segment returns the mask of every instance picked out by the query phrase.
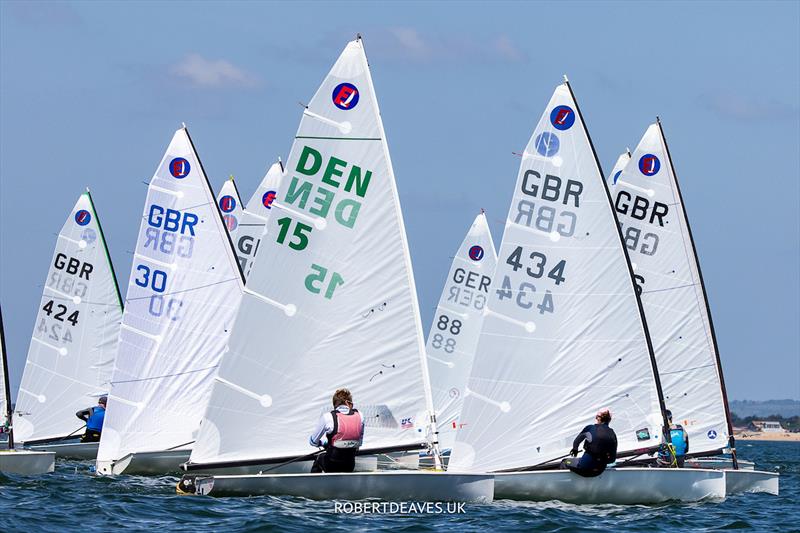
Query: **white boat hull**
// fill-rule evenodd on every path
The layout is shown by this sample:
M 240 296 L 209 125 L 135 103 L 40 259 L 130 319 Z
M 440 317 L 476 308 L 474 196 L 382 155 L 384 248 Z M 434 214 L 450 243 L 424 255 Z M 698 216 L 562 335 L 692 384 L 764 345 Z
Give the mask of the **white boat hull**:
M 97 475 L 158 475 L 177 474 L 181 473 L 180 465 L 187 462 L 192 451 L 188 449 L 140 452 L 131 453 L 114 462 L 106 463 L 98 463 Z
M 566 470 L 560 470 L 502 473 L 495 474 L 495 499 L 505 499 L 531 501 L 561 500 L 568 503 L 589 504 L 654 504 L 669 501 L 696 501 L 706 499 L 723 499 L 726 494 L 725 472 L 721 470 L 701 469 L 668 469 L 631 467 L 620 469 L 608 469 L 598 477 L 585 478 Z
M 0 472 L 9 474 L 30 475 L 49 473 L 54 471 L 55 459 L 55 454 L 52 452 L 45 452 L 20 449 L 14 450 L 4 450 L 0 451 Z
M 85 443 L 74 442 L 70 443 L 39 444 L 25 447 L 34 451 L 42 451 L 55 453 L 56 458 L 63 459 L 88 460 L 94 460 L 96 459 L 99 442 Z
M 738 470 L 726 469 L 726 490 L 728 495 L 743 493 L 754 493 L 761 492 L 775 495 L 779 495 L 779 473 L 741 469 Z
M 220 467 L 210 466 L 205 468 L 201 467 L 195 467 L 188 473 L 192 475 L 211 475 L 215 476 L 230 475 L 283 474 L 308 474 L 313 466 L 314 460 L 306 460 L 302 461 L 286 462 L 279 464 L 266 462 L 259 464 L 251 464 L 239 466 L 230 466 Z M 378 455 L 356 456 L 355 467 L 355 472 L 373 472 L 390 468 L 380 464 Z M 394 465 L 398 461 L 393 461 L 388 465 Z M 405 470 L 419 470 L 410 467 Z
M 351 500 L 378 499 L 386 501 L 491 502 L 494 490 L 494 477 L 489 474 L 455 474 L 440 472 L 387 471 L 367 473 L 294 474 L 275 475 L 271 474 L 258 475 L 195 477 L 194 484 L 194 494 L 217 496 L 253 496 L 258 495 L 295 496 L 318 500 Z

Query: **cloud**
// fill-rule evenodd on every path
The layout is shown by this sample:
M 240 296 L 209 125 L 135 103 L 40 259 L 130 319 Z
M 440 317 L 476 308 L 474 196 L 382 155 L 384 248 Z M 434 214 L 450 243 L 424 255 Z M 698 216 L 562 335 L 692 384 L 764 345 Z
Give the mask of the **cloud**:
M 704 106 L 722 117 L 751 122 L 756 121 L 771 121 L 796 120 L 799 114 L 798 108 L 794 106 L 771 99 L 750 97 L 723 90 L 704 94 L 700 98 Z
M 258 79 L 242 69 L 223 59 L 210 60 L 198 54 L 194 53 L 188 55 L 178 63 L 172 66 L 170 70 L 174 76 L 198 88 L 250 88 L 259 85 Z
M 416 29 L 408 27 L 394 27 L 373 36 L 386 51 L 400 59 L 417 62 L 463 62 L 468 61 L 486 63 L 516 63 L 526 61 L 527 57 L 513 42 L 510 37 L 504 34 L 490 37 L 478 37 L 471 34 L 445 33 L 422 35 Z

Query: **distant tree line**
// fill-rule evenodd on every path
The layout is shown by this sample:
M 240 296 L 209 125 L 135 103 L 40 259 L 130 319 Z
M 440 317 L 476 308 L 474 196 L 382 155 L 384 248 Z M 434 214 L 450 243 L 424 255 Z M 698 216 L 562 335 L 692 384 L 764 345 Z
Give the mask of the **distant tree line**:
M 777 421 L 781 423 L 782 427 L 790 431 L 800 431 L 800 416 L 784 417 L 780 415 L 758 416 L 749 416 L 742 418 L 732 411 L 731 415 L 733 425 L 737 427 L 744 427 L 749 425 L 753 421 Z

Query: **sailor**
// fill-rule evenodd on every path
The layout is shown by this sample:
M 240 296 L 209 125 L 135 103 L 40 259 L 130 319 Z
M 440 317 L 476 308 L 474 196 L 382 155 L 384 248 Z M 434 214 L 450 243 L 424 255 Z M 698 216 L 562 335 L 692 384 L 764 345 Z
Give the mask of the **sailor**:
M 310 437 L 309 441 L 312 446 L 324 447 L 324 453 L 317 456 L 311 470 L 312 473 L 322 473 L 353 472 L 355 465 L 355 459 L 358 449 L 362 444 L 364 432 L 364 424 L 362 416 L 353 406 L 352 396 L 349 390 L 343 388 L 335 391 L 332 400 L 334 409 L 322 415 L 314 432 Z
M 101 396 L 98 400 L 98 405 L 77 412 L 76 416 L 86 422 L 86 429 L 84 433 L 81 437 L 81 442 L 97 442 L 100 440 L 103 424 L 107 401 L 107 396 Z
M 586 426 L 575 439 L 570 453 L 574 457 L 562 460 L 561 468 L 567 468 L 584 477 L 592 477 L 600 475 L 605 469 L 607 465 L 616 461 L 617 445 L 617 440 L 615 432 L 609 426 L 611 415 L 609 408 L 601 408 L 596 415 L 596 424 Z M 583 443 L 584 453 L 579 460 L 572 459 L 577 456 L 579 447 Z
M 666 414 L 669 424 L 669 434 L 672 450 L 667 446 L 660 448 L 657 462 L 659 466 L 672 466 L 683 467 L 686 456 L 689 450 L 689 438 L 688 434 L 681 424 L 674 424 L 671 411 L 667 409 Z M 674 463 L 673 460 L 673 452 L 674 454 Z

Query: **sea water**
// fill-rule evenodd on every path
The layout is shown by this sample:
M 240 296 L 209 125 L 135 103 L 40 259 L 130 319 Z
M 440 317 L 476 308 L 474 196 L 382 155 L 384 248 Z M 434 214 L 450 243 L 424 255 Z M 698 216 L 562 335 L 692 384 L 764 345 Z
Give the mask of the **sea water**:
M 0 531 L 109 531 L 119 529 L 150 530 L 154 533 L 178 531 L 362 531 L 380 529 L 400 531 L 565 531 L 629 531 L 744 530 L 781 532 L 800 531 L 800 442 L 753 442 L 738 443 L 739 457 L 755 461 L 759 469 L 780 472 L 780 495 L 745 494 L 728 497 L 724 502 L 674 503 L 649 506 L 575 505 L 554 502 L 534 503 L 499 501 L 490 504 L 432 505 L 421 502 L 406 502 L 374 508 L 333 501 L 315 501 L 291 497 L 217 498 L 175 495 L 176 477 L 137 477 L 102 478 L 93 476 L 88 462 L 57 461 L 55 473 L 34 477 L 0 476 Z

